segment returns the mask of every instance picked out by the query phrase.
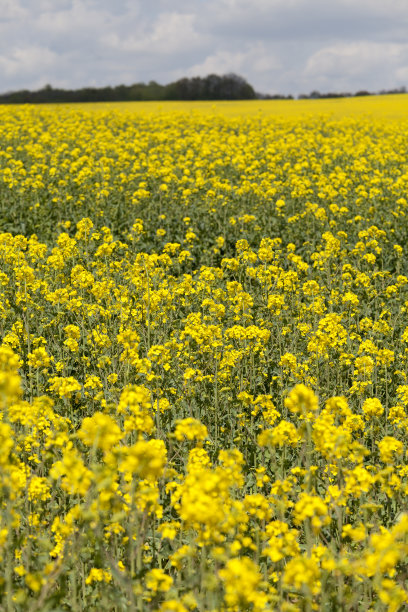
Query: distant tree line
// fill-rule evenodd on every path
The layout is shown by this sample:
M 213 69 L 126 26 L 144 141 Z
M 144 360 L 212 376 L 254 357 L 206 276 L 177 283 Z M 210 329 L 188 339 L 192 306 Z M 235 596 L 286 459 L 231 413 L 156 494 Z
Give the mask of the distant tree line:
M 51 103 L 74 102 L 104 102 L 127 101 L 154 101 L 177 100 L 231 100 L 254 99 L 259 97 L 251 85 L 243 78 L 235 74 L 229 74 L 222 76 L 211 74 L 205 77 L 184 78 L 163 86 L 154 81 L 147 83 L 137 83 L 129 86 L 121 85 L 114 87 L 109 86 L 100 88 L 89 87 L 73 90 L 54 88 L 49 84 L 37 91 L 24 90 L 0 94 L 0 103 Z
M 23 90 L 0 94 L 0 104 L 15 103 L 32 103 L 105 102 L 130 101 L 150 101 L 183 100 L 187 101 L 212 100 L 247 100 L 256 99 L 279 100 L 291 100 L 294 96 L 278 94 L 271 95 L 259 93 L 241 76 L 232 73 L 221 76 L 214 74 L 203 77 L 183 78 L 166 85 L 161 85 L 154 81 L 147 83 L 137 83 L 128 86 L 122 84 L 114 87 L 108 86 L 99 88 L 89 87 L 73 90 L 57 88 L 47 85 L 37 91 Z M 383 94 L 395 94 L 406 93 L 406 87 L 400 87 L 395 89 L 385 90 L 375 93 L 364 90 L 360 90 L 355 93 L 343 92 L 334 92 L 322 93 L 315 90 L 308 94 L 300 94 L 297 99 L 312 99 L 337 98 Z
M 384 89 L 378 92 L 370 92 L 366 90 L 360 90 L 354 93 L 346 92 L 338 93 L 340 92 L 335 92 L 321 93 L 315 90 L 308 94 L 300 94 L 297 99 L 325 99 L 332 98 L 355 97 L 375 95 L 398 94 L 406 93 L 406 88 L 404 85 L 403 87 L 386 90 Z

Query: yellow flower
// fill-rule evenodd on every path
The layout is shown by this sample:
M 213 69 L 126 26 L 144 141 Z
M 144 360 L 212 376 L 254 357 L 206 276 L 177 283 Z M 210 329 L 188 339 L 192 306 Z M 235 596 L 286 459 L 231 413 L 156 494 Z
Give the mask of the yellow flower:
M 66 377 L 58 377 L 57 376 L 49 378 L 50 387 L 49 387 L 51 391 L 54 391 L 58 394 L 60 398 L 64 398 L 69 399 L 74 393 L 78 392 L 82 389 L 82 385 L 72 376 Z
M 88 586 L 94 582 L 103 582 L 108 583 L 112 581 L 112 577 L 109 571 L 98 568 L 92 568 L 89 573 L 85 581 Z
M 198 420 L 191 417 L 189 417 L 182 420 L 176 421 L 176 428 L 174 434 L 175 438 L 180 441 L 184 439 L 190 440 L 196 440 L 200 441 L 205 440 L 208 436 L 208 434 L 206 426 L 202 424 Z
M 72 494 L 78 494 L 82 496 L 86 495 L 93 479 L 93 474 L 84 464 L 77 450 L 70 448 L 64 450 L 62 460 L 54 463 L 50 470 L 50 476 L 55 480 L 61 478 L 61 487 L 66 491 Z
M 108 415 L 99 412 L 95 412 L 92 417 L 88 417 L 83 420 L 81 427 L 77 435 L 87 446 L 98 448 L 104 451 L 108 451 L 122 439 L 123 434 L 116 422 Z
M 159 533 L 161 533 L 162 538 L 165 539 L 174 540 L 180 528 L 180 523 L 179 523 L 175 521 L 170 521 L 172 522 L 167 522 L 161 523 L 161 524 L 158 529 Z
M 79 240 L 85 238 L 86 240 L 89 236 L 91 230 L 94 226 L 93 222 L 88 218 L 83 218 L 76 224 L 77 232 L 75 236 L 76 239 Z
M 154 422 L 152 416 L 152 405 L 150 399 L 150 393 L 144 386 L 129 385 L 122 390 L 117 410 L 118 414 L 122 414 L 126 415 L 124 423 L 125 432 L 138 431 L 149 434 L 154 430 Z
M 41 589 L 42 585 L 44 584 L 44 580 L 39 573 L 27 573 L 25 576 L 25 581 L 27 585 L 30 589 L 36 593 L 38 593 Z
M 267 602 L 267 597 L 260 588 L 262 576 L 258 567 L 249 557 L 244 556 L 240 558 L 231 559 L 226 563 L 225 568 L 219 571 L 219 575 L 224 584 L 225 592 L 224 600 L 227 605 L 239 609 L 245 609 L 252 604 L 252 610 L 264 610 Z
M 384 409 L 379 399 L 375 398 L 369 398 L 364 401 L 362 406 L 362 410 L 364 414 L 365 420 L 369 420 L 373 418 L 378 418 L 382 416 L 384 412 Z
M 280 561 L 285 557 L 289 556 L 293 557 L 299 554 L 300 550 L 299 544 L 297 540 L 299 533 L 296 529 L 290 529 L 287 523 L 278 520 L 270 522 L 266 527 L 265 532 L 268 538 L 268 544 L 264 551 L 267 556 L 275 563 Z
M 165 574 L 164 570 L 160 569 L 151 569 L 146 575 L 146 584 L 147 588 L 154 592 L 167 592 L 171 587 L 173 583 L 173 579 L 169 575 Z
M 349 524 L 344 525 L 342 531 L 342 538 L 347 538 L 347 537 L 351 538 L 355 542 L 359 542 L 364 540 L 367 536 L 367 532 L 365 527 L 361 522 L 355 527 Z
M 262 431 L 258 436 L 257 441 L 260 446 L 284 446 L 287 444 L 294 447 L 299 443 L 300 437 L 295 426 L 290 421 L 282 420 L 276 427 Z
M 321 571 L 315 558 L 299 555 L 288 561 L 283 574 L 283 585 L 289 590 L 302 590 L 305 586 L 313 595 L 317 595 L 321 589 L 321 579 L 320 581 Z
M 9 463 L 10 453 L 14 445 L 13 435 L 13 431 L 11 427 L 6 423 L 0 422 L 0 466 L 5 466 Z
M 318 398 L 311 389 L 302 384 L 298 384 L 293 388 L 284 402 L 286 407 L 294 414 L 299 414 L 304 417 L 310 418 L 318 409 Z
M 395 581 L 388 578 L 384 578 L 381 583 L 378 593 L 380 599 L 383 604 L 387 606 L 387 612 L 397 612 L 402 609 L 403 605 L 408 603 L 408 593 L 399 585 Z
M 189 608 L 185 607 L 180 601 L 175 599 L 170 599 L 172 600 L 167 600 L 161 604 L 159 608 L 158 607 L 158 612 L 188 612 Z
M 130 447 L 123 448 L 123 455 L 119 465 L 119 471 L 137 475 L 142 478 L 153 479 L 159 478 L 163 473 L 167 458 L 167 452 L 163 441 L 153 439 L 148 441 L 140 440 Z
M 296 502 L 294 510 L 294 524 L 299 525 L 306 520 L 309 519 L 314 533 L 319 533 L 321 527 L 330 523 L 330 518 L 328 514 L 328 506 L 320 497 L 303 492 L 300 496 L 298 501 Z
M 379 448 L 381 460 L 385 463 L 391 463 L 394 461 L 395 455 L 402 455 L 404 451 L 404 445 L 402 442 L 391 436 L 386 436 L 377 443 Z
M 28 365 L 35 368 L 39 368 L 43 367 L 47 368 L 50 364 L 52 359 L 48 354 L 44 347 L 40 347 L 35 349 L 30 353 L 28 353 L 27 357 L 27 361 Z
M 29 482 L 28 491 L 28 496 L 31 501 L 46 501 L 51 498 L 50 485 L 46 478 L 43 477 L 33 476 Z

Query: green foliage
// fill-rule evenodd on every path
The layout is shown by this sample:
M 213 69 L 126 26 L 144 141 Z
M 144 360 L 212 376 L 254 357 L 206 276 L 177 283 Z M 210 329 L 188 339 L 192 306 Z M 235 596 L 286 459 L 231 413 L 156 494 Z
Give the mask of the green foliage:
M 37 104 L 42 103 L 102 102 L 135 101 L 166 100 L 229 100 L 252 99 L 256 97 L 254 89 L 240 76 L 233 74 L 221 76 L 213 74 L 203 77 L 185 78 L 163 86 L 151 80 L 148 84 L 138 83 L 128 86 L 123 84 L 113 87 L 87 87 L 76 90 L 69 90 L 57 88 L 48 85 L 37 91 L 24 90 L 0 94 L 0 103 L 14 104 L 23 103 Z

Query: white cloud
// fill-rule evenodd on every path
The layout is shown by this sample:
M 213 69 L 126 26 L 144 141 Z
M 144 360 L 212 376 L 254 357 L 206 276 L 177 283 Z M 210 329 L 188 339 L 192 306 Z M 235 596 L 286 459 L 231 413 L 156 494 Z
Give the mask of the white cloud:
M 235 72 L 242 75 L 259 91 L 267 93 L 291 93 L 308 92 L 313 89 L 354 91 L 363 88 L 374 90 L 408 84 L 408 52 L 406 46 L 408 26 L 408 0 L 259 0 L 114 0 L 0 0 L 0 55 L 1 87 L 4 91 L 23 88 L 32 88 L 45 83 L 68 87 L 125 83 L 154 80 L 163 83 L 185 76 Z
M 23 8 L 18 0 L 0 0 L 0 22 L 6 22 L 12 20 L 19 19 L 23 19 L 26 13 L 25 9 Z
M 158 52 L 165 54 L 175 53 L 198 47 L 201 43 L 203 37 L 199 33 L 195 28 L 195 16 L 191 14 L 173 13 L 164 13 L 159 16 L 150 29 L 146 28 L 144 30 L 138 29 L 129 36 L 121 37 L 118 32 L 111 32 L 107 37 L 105 42 L 111 48 L 117 51 L 130 52 L 141 52 L 147 55 L 154 54 Z
M 407 87 L 408 90 L 408 62 L 406 62 L 406 65 L 395 70 L 395 75 L 397 80 L 397 84 L 403 85 Z
M 392 87 L 399 79 L 397 74 L 400 64 L 408 62 L 408 44 L 384 43 L 362 41 L 350 43 L 339 43 L 319 50 L 308 59 L 303 77 L 314 83 L 316 87 L 333 85 L 335 89 L 344 88 L 349 84 L 353 84 L 358 87 L 380 89 L 384 87 Z
M 220 74 L 233 73 L 242 73 L 247 54 L 244 52 L 238 52 L 222 51 L 222 50 L 206 57 L 203 62 L 195 64 L 189 68 L 187 72 L 188 76 L 203 76 L 215 73 Z
M 245 77 L 250 80 L 250 75 L 268 73 L 278 70 L 280 67 L 280 61 L 270 53 L 265 47 L 264 43 L 260 42 L 253 45 L 249 45 L 245 50 L 237 51 L 220 50 L 213 54 L 207 56 L 203 62 L 195 64 L 188 69 L 187 76 L 204 76 L 213 73 L 220 74 L 235 73 Z
M 40 69 L 42 70 L 56 65 L 58 56 L 49 49 L 36 46 L 27 46 L 25 47 L 16 47 L 8 57 L 0 57 L 0 69 L 4 72 L 6 76 L 22 75 L 27 76 Z

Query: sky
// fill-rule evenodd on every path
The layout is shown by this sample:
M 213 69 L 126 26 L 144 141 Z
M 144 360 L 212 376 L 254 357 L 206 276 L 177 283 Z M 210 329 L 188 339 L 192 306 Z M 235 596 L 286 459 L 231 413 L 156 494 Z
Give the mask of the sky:
M 408 0 L 0 0 L 0 92 L 40 88 L 47 84 L 68 89 L 156 81 L 163 85 L 183 77 L 235 73 L 243 77 L 260 93 L 297 95 L 314 91 L 355 92 L 362 89 L 373 91 L 408 86 Z

